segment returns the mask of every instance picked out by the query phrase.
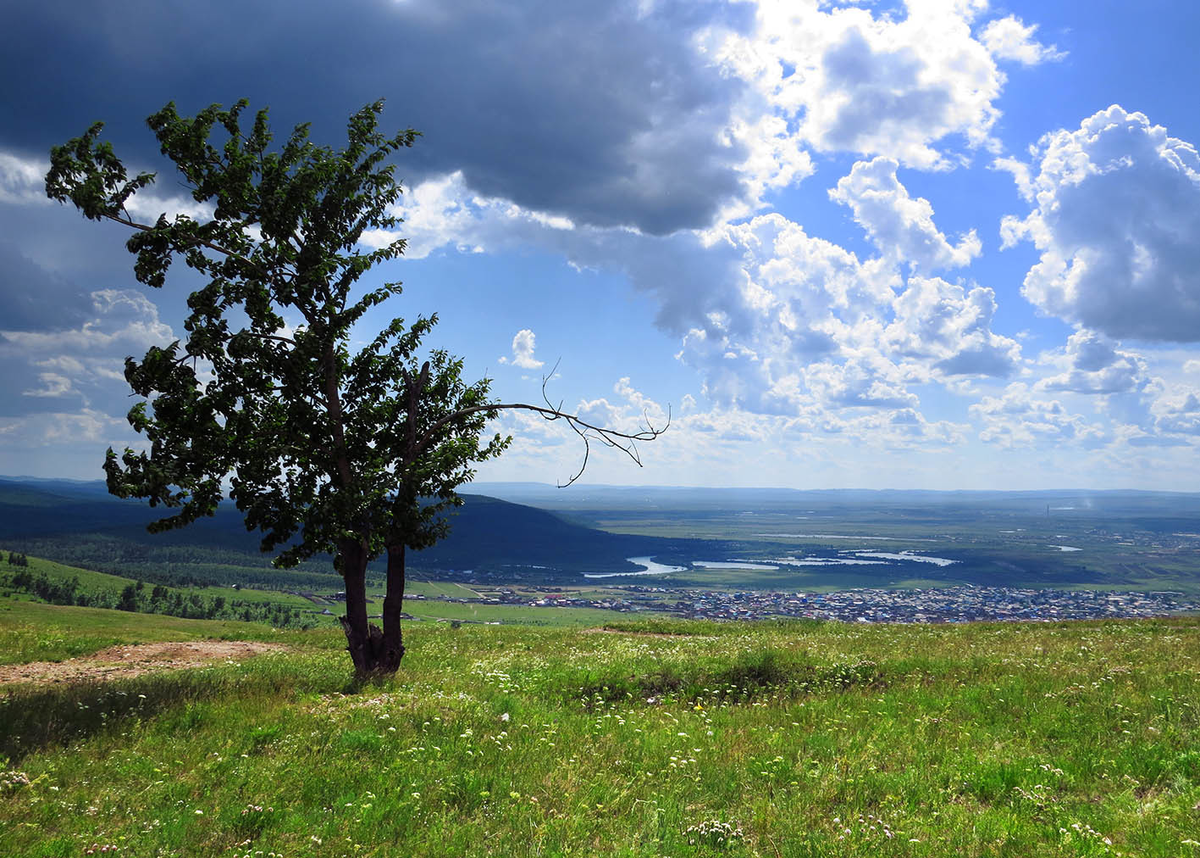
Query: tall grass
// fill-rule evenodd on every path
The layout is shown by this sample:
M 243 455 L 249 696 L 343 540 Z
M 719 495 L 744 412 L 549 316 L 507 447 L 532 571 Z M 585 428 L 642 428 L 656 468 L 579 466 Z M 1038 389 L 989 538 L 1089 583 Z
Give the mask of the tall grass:
M 13 692 L 0 710 L 9 773 L 0 782 L 0 855 L 78 855 L 109 844 L 125 855 L 460 855 L 1065 856 L 1200 855 L 1200 621 L 1176 620 L 1043 625 L 871 626 L 803 624 L 703 626 L 703 634 L 662 633 L 662 626 L 627 627 L 625 634 L 585 634 L 559 629 L 414 626 L 401 676 L 361 687 L 348 683 L 348 659 L 322 639 L 319 647 L 201 670 L 110 684 Z

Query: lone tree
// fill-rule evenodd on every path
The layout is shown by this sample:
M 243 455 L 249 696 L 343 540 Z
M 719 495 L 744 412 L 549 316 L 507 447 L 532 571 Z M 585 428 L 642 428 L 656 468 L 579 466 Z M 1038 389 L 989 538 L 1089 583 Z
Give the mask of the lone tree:
M 342 623 L 357 673 L 395 672 L 404 653 L 400 624 L 407 550 L 428 547 L 448 533 L 447 509 L 462 503 L 455 490 L 473 477 L 475 465 L 501 454 L 512 438 L 483 435 L 487 422 L 506 409 L 528 410 L 569 425 L 584 442 L 583 467 L 592 441 L 620 449 L 640 464 L 635 441 L 655 439 L 666 427 L 626 433 L 592 425 L 552 404 L 498 403 L 489 397 L 489 379 L 465 382 L 462 361 L 438 349 L 423 354 L 421 342 L 438 318 L 394 319 L 364 349 L 351 349 L 351 333 L 368 310 L 400 294 L 398 282 L 365 288 L 358 283 L 374 266 L 403 254 L 404 239 L 365 253 L 359 241 L 367 230 L 392 230 L 401 222 L 389 210 L 402 193 L 388 159 L 419 136 L 410 129 L 389 137 L 377 130 L 382 101 L 366 107 L 350 117 L 345 148 L 337 150 L 311 143 L 307 124 L 296 127 L 281 147 L 273 145 L 266 109 L 258 111 L 248 132 L 242 130 L 244 99 L 227 111 L 216 104 L 187 119 L 170 104 L 146 120 L 195 200 L 213 211 L 208 219 L 161 215 L 154 224 L 137 222 L 126 207 L 133 195 L 153 182 L 154 174 L 129 175 L 109 143 L 100 140 L 101 122 L 52 152 L 45 188 L 50 199 L 73 203 L 86 218 L 119 222 L 133 231 L 127 243 L 139 282 L 160 288 L 177 258 L 208 281 L 189 296 L 184 340 L 152 347 L 141 360 L 126 359 L 125 378 L 141 401 L 129 411 L 129 423 L 148 440 L 149 450 L 108 451 L 104 467 L 110 492 L 170 508 L 172 513 L 149 526 L 153 532 L 181 527 L 215 512 L 227 486 L 249 529 L 262 532 L 261 548 L 283 567 L 326 552 L 344 579 L 347 603 Z M 382 630 L 367 622 L 366 564 L 386 554 L 387 584 Z

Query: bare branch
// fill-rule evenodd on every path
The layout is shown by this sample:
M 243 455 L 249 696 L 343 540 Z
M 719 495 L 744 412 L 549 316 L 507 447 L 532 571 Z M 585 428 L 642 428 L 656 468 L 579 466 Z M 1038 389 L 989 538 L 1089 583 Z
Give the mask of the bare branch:
M 635 443 L 642 441 L 652 441 L 665 433 L 670 426 L 671 416 L 669 407 L 665 425 L 660 428 L 654 426 L 647 415 L 643 413 L 644 426 L 635 432 L 623 432 L 612 428 L 595 425 L 563 410 L 561 401 L 556 408 L 546 395 L 546 386 L 557 369 L 557 362 L 547 376 L 543 376 L 542 387 L 544 406 L 525 403 L 498 403 L 461 409 L 446 416 L 432 425 L 423 435 L 413 448 L 415 458 L 423 453 L 436 443 L 439 432 L 448 425 L 474 414 L 507 410 L 520 410 L 532 412 L 551 422 L 563 420 L 584 443 L 584 453 L 580 468 L 564 483 L 559 484 L 560 488 L 571 485 L 583 475 L 590 457 L 590 443 L 596 440 L 605 446 L 619 450 L 641 468 L 642 462 Z

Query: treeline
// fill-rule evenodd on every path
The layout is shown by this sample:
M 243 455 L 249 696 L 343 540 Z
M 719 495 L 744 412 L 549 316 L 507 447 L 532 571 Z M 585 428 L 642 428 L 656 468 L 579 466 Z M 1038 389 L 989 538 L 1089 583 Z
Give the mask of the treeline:
M 236 584 L 244 587 L 322 591 L 343 589 L 342 578 L 332 571 L 331 562 L 310 561 L 295 569 L 280 570 L 270 566 L 269 557 L 207 546 L 146 545 L 125 537 L 94 533 L 45 536 L 4 540 L 29 555 L 124 577 L 137 577 L 146 581 L 180 588 L 230 587 Z
M 9 565 L 21 567 L 29 567 L 28 558 L 26 555 L 15 552 L 10 552 L 7 561 Z M 0 557 L 3 557 L 3 552 L 0 552 Z
M 222 596 L 204 597 L 197 593 L 187 594 L 157 584 L 149 588 L 141 581 L 127 585 L 120 593 L 109 591 L 91 591 L 82 587 L 77 577 L 66 579 L 52 579 L 44 573 L 21 569 L 14 573 L 0 576 L 0 593 L 6 596 L 15 592 L 33 596 L 49 604 L 113 609 L 134 612 L 160 614 L 191 619 L 236 620 L 267 623 L 276 628 L 310 628 L 316 625 L 315 620 L 298 609 L 283 605 L 226 598 Z

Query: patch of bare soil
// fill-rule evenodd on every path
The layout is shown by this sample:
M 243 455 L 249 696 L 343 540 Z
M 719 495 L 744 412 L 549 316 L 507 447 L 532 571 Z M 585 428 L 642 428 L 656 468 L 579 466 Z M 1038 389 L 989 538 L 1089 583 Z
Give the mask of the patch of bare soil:
M 183 642 L 168 642 L 114 646 L 96 653 L 59 662 L 39 662 L 0 666 L 0 684 L 31 682 L 61 683 L 129 678 L 156 671 L 197 667 L 221 661 L 238 661 L 262 653 L 287 649 L 284 645 L 261 642 L 203 640 Z

